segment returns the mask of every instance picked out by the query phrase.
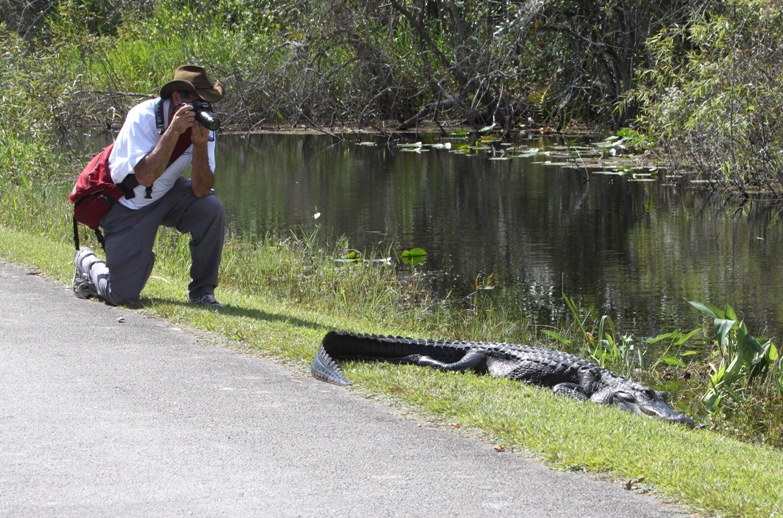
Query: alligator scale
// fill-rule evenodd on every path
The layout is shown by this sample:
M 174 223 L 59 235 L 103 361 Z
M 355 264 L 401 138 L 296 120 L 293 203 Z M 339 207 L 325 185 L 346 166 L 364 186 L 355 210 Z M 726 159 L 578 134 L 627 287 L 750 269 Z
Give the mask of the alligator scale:
M 585 359 L 559 351 L 505 343 L 431 340 L 359 334 L 332 331 L 325 336 L 311 366 L 312 375 L 320 380 L 340 385 L 352 385 L 335 361 L 342 360 L 364 360 L 411 364 L 453 371 L 471 371 L 548 387 L 558 394 L 609 405 L 615 405 L 638 414 L 694 427 L 690 418 L 673 410 L 668 406 L 666 394 L 615 374 Z

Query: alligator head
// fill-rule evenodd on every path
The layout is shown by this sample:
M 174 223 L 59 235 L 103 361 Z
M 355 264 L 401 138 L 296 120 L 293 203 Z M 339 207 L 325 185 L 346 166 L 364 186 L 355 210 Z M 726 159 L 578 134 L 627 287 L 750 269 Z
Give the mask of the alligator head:
M 618 406 L 643 416 L 662 419 L 674 423 L 684 424 L 692 428 L 695 424 L 691 418 L 683 414 L 678 413 L 668 406 L 668 396 L 665 392 L 657 391 L 651 388 L 635 383 L 625 383 L 619 386 L 605 388 L 592 395 L 591 400 L 600 403 Z

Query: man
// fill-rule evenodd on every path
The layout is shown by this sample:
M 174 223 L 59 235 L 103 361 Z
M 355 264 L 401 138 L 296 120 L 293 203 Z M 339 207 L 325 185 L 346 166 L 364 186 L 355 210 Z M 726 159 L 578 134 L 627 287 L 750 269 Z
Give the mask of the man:
M 125 183 L 127 195 L 113 205 L 100 222 L 105 239 L 106 262 L 100 261 L 89 248 L 78 249 L 75 260 L 76 273 L 73 282 L 74 293 L 81 298 L 99 296 L 111 304 L 120 305 L 137 300 L 151 273 L 155 258 L 152 250 L 158 227 L 164 225 L 191 235 L 190 246 L 191 259 L 189 297 L 192 303 L 213 308 L 223 307 L 214 297 L 224 239 L 225 211 L 221 202 L 213 193 L 215 161 L 215 134 L 197 122 L 192 102 L 200 100 L 212 103 L 222 100 L 223 88 L 219 82 L 211 83 L 203 67 L 188 65 L 177 68 L 172 81 L 161 87 L 159 99 L 144 101 L 131 109 L 117 137 L 109 159 L 109 167 L 113 181 L 117 184 Z M 191 171 L 190 178 L 181 176 L 189 167 Z

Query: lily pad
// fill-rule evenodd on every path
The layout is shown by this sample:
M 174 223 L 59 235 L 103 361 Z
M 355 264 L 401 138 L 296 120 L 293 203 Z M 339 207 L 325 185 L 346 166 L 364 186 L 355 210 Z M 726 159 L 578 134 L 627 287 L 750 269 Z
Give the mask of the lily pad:
M 410 250 L 404 250 L 402 253 L 402 261 L 407 264 L 416 265 L 423 263 L 426 259 L 427 255 L 426 251 L 420 248 L 414 248 Z

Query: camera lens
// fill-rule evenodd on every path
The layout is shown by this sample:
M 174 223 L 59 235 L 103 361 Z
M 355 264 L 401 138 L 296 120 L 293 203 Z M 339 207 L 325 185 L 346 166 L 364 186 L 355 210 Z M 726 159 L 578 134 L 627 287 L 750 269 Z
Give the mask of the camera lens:
M 202 110 L 198 110 L 195 114 L 196 120 L 203 126 L 213 131 L 219 130 L 220 125 L 220 121 L 214 113 L 208 111 Z

